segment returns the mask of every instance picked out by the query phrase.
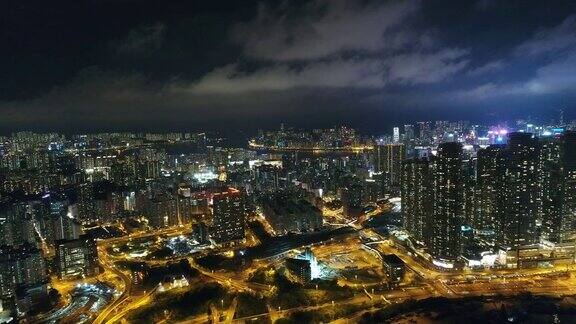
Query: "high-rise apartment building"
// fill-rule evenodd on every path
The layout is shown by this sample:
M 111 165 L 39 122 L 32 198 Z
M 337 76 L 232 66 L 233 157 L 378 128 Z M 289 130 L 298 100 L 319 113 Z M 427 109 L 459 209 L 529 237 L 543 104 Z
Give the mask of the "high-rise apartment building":
M 432 175 L 431 162 L 427 159 L 410 159 L 403 162 L 401 194 L 403 221 L 404 228 L 418 241 L 424 242 L 429 229 L 430 215 L 433 211 L 432 190 Z
M 0 204 L 0 245 L 15 246 L 19 246 L 23 244 L 35 242 L 34 221 L 28 213 L 28 206 L 26 202 L 12 201 Z
M 415 139 L 415 134 L 414 125 L 410 124 L 406 124 L 405 126 L 404 124 L 404 138 L 405 142 L 409 142 Z
M 378 145 L 376 155 L 376 171 L 384 173 L 385 182 L 389 189 L 395 188 L 400 186 L 402 167 L 402 163 L 406 156 L 405 151 L 405 146 L 402 144 L 386 144 L 384 145 Z
M 568 131 L 561 136 L 544 139 L 540 142 L 539 159 L 539 218 L 542 223 L 542 238 L 553 243 L 573 242 L 576 238 L 576 132 Z
M 537 139 L 528 133 L 510 133 L 508 140 L 508 147 L 506 153 L 506 167 L 505 182 L 501 198 L 503 205 L 499 217 L 498 241 L 501 245 L 513 248 L 537 242 L 538 238 L 536 225 L 538 202 L 538 152 Z
M 433 135 L 432 134 L 432 130 L 430 122 L 418 122 L 419 128 L 419 136 L 418 138 L 421 145 L 428 145 L 432 143 L 432 139 Z
M 464 221 L 466 226 L 471 226 L 475 221 L 476 195 L 476 174 L 477 160 L 476 156 L 472 156 L 465 153 L 462 166 L 463 177 L 464 195 Z
M 436 259 L 450 263 L 456 260 L 460 254 L 461 246 L 461 229 L 464 219 L 464 193 L 462 164 L 463 158 L 462 145 L 459 143 L 444 143 L 439 145 L 437 156 L 434 163 L 433 178 L 433 218 L 430 224 L 430 232 L 426 236 L 427 244 L 432 256 Z
M 395 143 L 399 143 L 400 141 L 400 131 L 399 127 L 394 127 L 393 130 L 393 142 Z
M 505 145 L 492 145 L 484 149 L 478 150 L 477 159 L 476 181 L 475 198 L 475 211 L 474 220 L 471 225 L 478 230 L 495 230 L 497 227 L 501 196 L 503 192 L 504 181 L 506 166 Z
M 14 248 L 5 246 L 0 248 L 0 298 L 4 298 L 14 296 L 18 286 L 23 285 L 35 285 L 47 281 L 46 265 L 40 251 L 36 248 L 29 245 L 25 245 L 18 248 Z
M 245 202 L 241 192 L 230 187 L 227 191 L 214 194 L 213 199 L 213 226 L 211 236 L 218 243 L 223 243 L 233 241 L 241 240 L 245 238 Z

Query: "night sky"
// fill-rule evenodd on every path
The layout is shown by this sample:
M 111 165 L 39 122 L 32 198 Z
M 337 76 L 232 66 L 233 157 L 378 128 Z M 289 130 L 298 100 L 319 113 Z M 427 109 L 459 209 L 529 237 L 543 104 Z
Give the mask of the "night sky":
M 321 0 L 305 1 L 229 1 L 63 0 L 47 1 L 8 0 L 0 5 L 0 133 L 23 129 L 73 132 L 108 130 L 252 130 L 258 128 L 277 128 L 282 123 L 297 127 L 354 126 L 367 133 L 388 132 L 390 127 L 410 121 L 443 119 L 499 122 L 528 116 L 546 121 L 557 117 L 561 107 L 569 118 L 576 118 L 576 1 L 497 0 L 405 1 Z

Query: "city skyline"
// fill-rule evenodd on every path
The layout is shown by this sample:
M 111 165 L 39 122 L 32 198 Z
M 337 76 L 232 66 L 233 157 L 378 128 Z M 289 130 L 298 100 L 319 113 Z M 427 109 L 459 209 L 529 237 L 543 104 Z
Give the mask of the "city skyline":
M 172 324 L 415 323 L 576 323 L 576 0 L 533 1 L 519 0 L 56 0 L 4 0 L 0 10 L 0 232 L 0 323 Z
M 101 133 L 66 136 L 55 133 L 16 132 L 0 140 L 0 321 L 18 319 L 42 322 L 86 320 L 95 323 L 170 321 L 208 323 L 257 321 L 276 323 L 308 316 L 306 322 L 322 322 L 351 316 L 359 323 L 375 321 L 372 316 L 395 320 L 407 315 L 429 319 L 428 313 L 407 305 L 417 303 L 445 305 L 447 298 L 467 309 L 469 297 L 485 304 L 490 297 L 515 305 L 529 292 L 548 302 L 576 294 L 572 283 L 576 257 L 576 123 L 561 118 L 549 125 L 516 121 L 515 128 L 446 121 L 425 121 L 395 127 L 384 137 L 367 136 L 350 127 L 298 130 L 282 125 L 276 130 L 259 132 L 240 147 L 231 147 L 223 138 L 205 133 Z M 570 315 L 526 313 L 518 318 L 537 316 L 570 318 Z M 476 320 L 488 315 L 469 315 Z M 462 320 L 462 314 L 450 315 Z
M 257 135 L 259 131 L 272 131 L 284 129 L 294 131 L 308 131 L 325 129 L 350 128 L 365 136 L 371 136 L 377 139 L 388 136 L 393 140 L 396 129 L 404 134 L 407 126 L 417 127 L 420 123 L 464 123 L 485 128 L 500 128 L 509 131 L 517 130 L 530 131 L 525 129 L 527 124 L 532 125 L 545 125 L 549 128 L 558 127 L 573 129 L 576 123 L 576 119 L 569 117 L 564 109 L 560 109 L 548 118 L 538 117 L 530 115 L 520 115 L 515 119 L 490 120 L 486 121 L 479 119 L 471 120 L 455 118 L 425 119 L 405 119 L 404 121 L 388 120 L 389 126 L 369 130 L 353 126 L 348 122 L 339 122 L 325 126 L 321 123 L 308 125 L 304 127 L 283 122 L 252 129 L 215 129 L 193 128 L 188 127 L 140 129 L 131 127 L 122 129 L 102 127 L 86 130 L 65 130 L 49 128 L 43 129 L 37 129 L 33 127 L 16 128 L 12 130 L 8 129 L 0 132 L 0 136 L 9 136 L 16 133 L 26 132 L 39 133 L 56 133 L 68 136 L 95 134 L 129 133 L 136 134 L 168 134 L 205 133 L 211 136 L 238 140 L 237 145 L 243 146 L 246 140 Z

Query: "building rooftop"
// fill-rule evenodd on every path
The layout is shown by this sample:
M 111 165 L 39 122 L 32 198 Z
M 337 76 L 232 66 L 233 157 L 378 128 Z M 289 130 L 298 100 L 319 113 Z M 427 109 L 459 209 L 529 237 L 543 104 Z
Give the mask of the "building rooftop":
M 382 255 L 383 262 L 387 264 L 403 264 L 403 262 L 397 255 L 393 254 Z

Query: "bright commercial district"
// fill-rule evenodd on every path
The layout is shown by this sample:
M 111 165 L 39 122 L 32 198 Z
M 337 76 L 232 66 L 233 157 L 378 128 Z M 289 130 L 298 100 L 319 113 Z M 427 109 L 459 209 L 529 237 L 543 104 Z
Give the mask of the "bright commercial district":
M 436 296 L 456 300 L 471 296 L 500 297 L 529 293 L 556 297 L 573 295 L 576 222 L 576 135 L 574 123 L 566 127 L 561 117 L 559 124 L 548 126 L 522 125 L 518 132 L 460 122 L 418 123 L 418 137 L 414 125 L 405 125 L 404 134 L 396 127 L 391 138 L 363 137 L 347 127 L 309 132 L 286 129 L 261 134 L 250 142 L 250 149 L 220 147 L 221 139 L 199 134 L 101 134 L 68 138 L 55 134 L 19 133 L 5 139 L 3 190 L 12 192 L 3 202 L 0 217 L 2 252 L 0 283 L 3 305 L 1 321 L 8 322 L 15 317 L 36 322 L 240 322 L 250 320 L 268 322 L 313 314 L 318 322 L 345 319 L 356 320 L 372 312 Z

